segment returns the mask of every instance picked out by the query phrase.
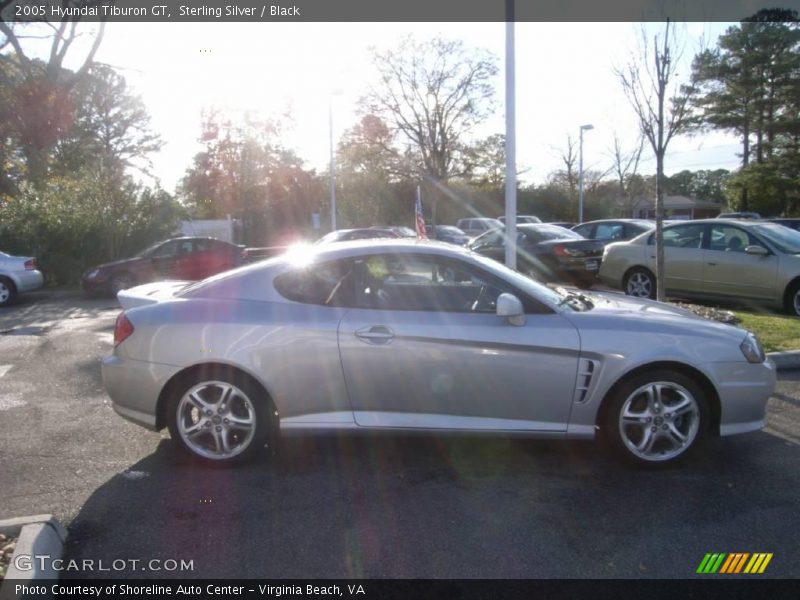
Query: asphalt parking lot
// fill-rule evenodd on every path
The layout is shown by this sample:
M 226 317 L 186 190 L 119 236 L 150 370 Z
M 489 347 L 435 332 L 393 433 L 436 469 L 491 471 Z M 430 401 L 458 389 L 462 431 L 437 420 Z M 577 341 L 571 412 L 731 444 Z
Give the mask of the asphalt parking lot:
M 692 578 L 706 552 L 767 552 L 775 554 L 764 576 L 797 578 L 800 569 L 800 372 L 784 373 L 769 406 L 768 427 L 762 432 L 712 441 L 703 455 L 682 466 L 662 471 L 632 469 L 599 452 L 593 443 L 540 442 L 491 438 L 449 438 L 426 436 L 338 436 L 286 439 L 280 454 L 231 471 L 199 466 L 175 454 L 166 434 L 151 433 L 122 420 L 112 410 L 102 388 L 98 361 L 112 349 L 112 326 L 119 309 L 113 299 L 87 299 L 78 292 L 46 291 L 25 296 L 19 304 L 0 310 L 0 518 L 51 512 L 69 528 L 68 558 L 128 562 L 123 570 L 100 573 L 104 577 L 252 577 L 589 578 Z M 192 560 L 191 571 L 140 570 L 152 560 Z M 82 570 L 71 577 L 98 577 L 98 573 Z

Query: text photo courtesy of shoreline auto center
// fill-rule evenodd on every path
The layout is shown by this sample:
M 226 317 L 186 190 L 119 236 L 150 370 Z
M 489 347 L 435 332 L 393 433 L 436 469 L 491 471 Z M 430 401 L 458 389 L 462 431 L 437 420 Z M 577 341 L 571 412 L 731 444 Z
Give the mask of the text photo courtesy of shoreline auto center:
M 800 0 L 638 0 L 466 3 L 450 0 L 379 3 L 363 1 L 0 0 L 0 599 L 154 597 L 531 598 L 723 596 L 797 598 L 800 568 Z

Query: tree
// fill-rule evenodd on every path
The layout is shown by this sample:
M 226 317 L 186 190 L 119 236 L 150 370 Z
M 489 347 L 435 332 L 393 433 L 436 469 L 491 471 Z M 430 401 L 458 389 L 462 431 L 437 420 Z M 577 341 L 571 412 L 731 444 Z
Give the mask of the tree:
M 662 302 L 665 298 L 665 267 L 663 241 L 664 195 L 664 159 L 668 145 L 673 138 L 687 130 L 690 116 L 690 101 L 694 93 L 694 88 L 678 84 L 675 80 L 682 47 L 671 22 L 667 20 L 663 31 L 652 36 L 652 51 L 650 47 L 646 30 L 642 28 L 642 39 L 638 56 L 633 57 L 625 68 L 615 69 L 625 94 L 637 117 L 641 132 L 648 141 L 656 157 L 656 277 L 657 299 Z
M 611 170 L 614 174 L 617 186 L 620 217 L 631 217 L 634 204 L 641 193 L 640 178 L 637 177 L 639 165 L 645 142 L 644 136 L 640 134 L 635 146 L 628 150 L 624 150 L 618 136 L 615 131 L 611 155 L 613 160 Z
M 692 78 L 699 91 L 695 104 L 703 126 L 736 132 L 742 139 L 742 166 L 746 169 L 750 163 L 753 150 L 757 164 L 762 164 L 780 150 L 782 139 L 787 132 L 797 131 L 800 107 L 797 101 L 797 79 L 800 74 L 800 32 L 795 11 L 779 10 L 763 10 L 739 25 L 731 27 L 719 38 L 717 47 L 698 54 L 693 61 Z M 739 185 L 740 196 L 737 202 L 742 210 L 748 210 L 750 192 L 747 186 Z
M 179 192 L 189 210 L 195 218 L 223 218 L 229 215 L 242 220 L 244 241 L 251 245 L 262 245 L 284 241 L 274 239 L 280 232 L 300 235 L 308 232 L 312 212 L 319 209 L 319 201 L 323 195 L 319 179 L 314 172 L 302 168 L 303 161 L 292 151 L 283 147 L 279 139 L 280 129 L 275 120 L 261 118 L 254 114 L 245 114 L 240 120 L 214 111 L 203 116 L 201 139 L 206 148 L 196 155 L 180 186 Z
M 666 185 L 669 194 L 686 196 L 702 200 L 722 203 L 726 202 L 726 185 L 731 173 L 725 169 L 717 169 L 715 170 L 706 170 L 692 171 L 684 170 L 667 178 Z
M 370 90 L 362 102 L 365 112 L 381 117 L 397 136 L 394 152 L 410 175 L 425 182 L 432 200 L 432 216 L 435 223 L 438 200 L 443 196 L 438 186 L 446 186 L 450 179 L 465 173 L 464 151 L 473 128 L 489 115 L 493 106 L 494 87 L 491 82 L 497 73 L 496 59 L 486 51 L 467 48 L 461 41 L 450 41 L 439 38 L 421 42 L 408 35 L 395 49 L 374 53 L 374 61 L 381 82 Z
M 19 142 L 25 161 L 29 180 L 40 184 L 47 173 L 49 152 L 69 125 L 73 107 L 70 94 L 75 85 L 86 75 L 103 38 L 105 23 L 101 21 L 94 32 L 94 38 L 79 67 L 74 72 L 63 67 L 68 54 L 74 54 L 73 45 L 81 36 L 80 17 L 68 17 L 58 24 L 43 20 L 35 23 L 15 21 L 13 14 L 15 0 L 0 0 L 0 66 L 0 87 L 6 87 L 5 97 L 7 102 L 0 118 L 9 120 Z M 50 47 L 46 60 L 31 58 L 25 48 L 28 38 L 49 39 Z M 63 0 L 62 7 L 76 8 L 86 4 L 83 0 Z

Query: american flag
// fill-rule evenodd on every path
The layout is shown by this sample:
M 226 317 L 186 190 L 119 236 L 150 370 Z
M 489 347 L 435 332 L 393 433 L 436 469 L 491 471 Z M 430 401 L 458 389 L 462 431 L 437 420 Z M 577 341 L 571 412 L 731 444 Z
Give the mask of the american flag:
M 416 234 L 419 239 L 428 239 L 426 230 L 421 201 L 421 197 L 418 188 L 417 195 L 415 205 L 415 216 Z

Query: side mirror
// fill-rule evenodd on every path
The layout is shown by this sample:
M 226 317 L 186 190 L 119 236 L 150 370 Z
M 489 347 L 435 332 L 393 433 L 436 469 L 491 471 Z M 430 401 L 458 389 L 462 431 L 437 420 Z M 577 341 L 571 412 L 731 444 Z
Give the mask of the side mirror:
M 496 306 L 496 312 L 497 316 L 506 318 L 510 324 L 517 326 L 521 326 L 525 324 L 524 308 L 520 300 L 515 295 L 508 293 L 503 293 L 498 296 Z
M 745 249 L 745 253 L 756 256 L 767 256 L 770 252 L 762 246 L 758 245 L 748 245 Z

